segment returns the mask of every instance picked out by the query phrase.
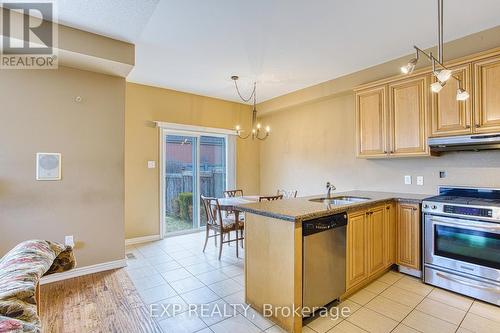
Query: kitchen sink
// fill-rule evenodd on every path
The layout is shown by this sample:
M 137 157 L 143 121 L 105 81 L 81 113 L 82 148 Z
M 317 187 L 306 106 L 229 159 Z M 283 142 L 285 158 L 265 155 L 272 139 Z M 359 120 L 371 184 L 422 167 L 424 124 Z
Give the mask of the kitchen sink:
M 348 204 L 362 202 L 370 200 L 370 198 L 363 197 L 347 196 L 336 196 L 338 197 L 325 198 L 327 197 L 321 198 L 310 199 L 310 201 L 315 202 L 323 203 L 333 205 L 346 205 Z

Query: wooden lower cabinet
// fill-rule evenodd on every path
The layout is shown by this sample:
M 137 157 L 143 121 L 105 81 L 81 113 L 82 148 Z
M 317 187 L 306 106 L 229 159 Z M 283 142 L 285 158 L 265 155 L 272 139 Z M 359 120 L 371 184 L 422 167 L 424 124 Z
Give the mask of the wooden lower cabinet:
M 372 208 L 351 213 L 348 217 L 347 236 L 347 269 L 346 284 L 348 290 L 362 283 L 372 276 L 380 272 L 393 264 L 395 255 L 394 239 L 395 235 L 394 210 L 392 204 L 384 204 Z
M 396 231 L 397 253 L 396 264 L 417 270 L 421 270 L 420 261 L 420 244 L 421 240 L 420 213 L 420 206 L 417 204 L 413 204 L 399 203 L 397 206 L 397 220 Z
M 347 233 L 347 246 L 346 253 L 347 257 L 346 266 L 346 288 L 349 289 L 366 279 L 368 276 L 368 267 L 366 258 L 368 241 L 367 240 L 367 227 L 366 229 L 367 212 L 363 210 L 349 214 L 348 218 Z
M 367 223 L 368 256 L 368 274 L 371 275 L 385 268 L 386 261 L 385 257 L 386 253 L 385 249 L 386 235 L 384 232 L 385 206 L 379 206 L 369 211 L 367 217 L 366 223 Z

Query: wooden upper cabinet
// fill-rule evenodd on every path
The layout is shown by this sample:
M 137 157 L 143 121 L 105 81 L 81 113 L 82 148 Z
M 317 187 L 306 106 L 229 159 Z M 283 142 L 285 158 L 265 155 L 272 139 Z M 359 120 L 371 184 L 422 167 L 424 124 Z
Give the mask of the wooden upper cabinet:
M 372 157 L 383 156 L 387 154 L 386 145 L 386 113 L 386 85 L 358 92 L 356 95 L 356 120 L 357 142 L 357 153 L 359 157 Z
M 435 137 L 455 135 L 464 135 L 472 133 L 471 120 L 472 116 L 471 109 L 472 102 L 470 98 L 465 101 L 457 101 L 456 94 L 459 87 L 459 82 L 451 78 L 439 93 L 431 93 L 431 136 Z M 471 71 L 471 64 L 465 64 L 451 68 L 455 76 L 462 80 L 462 88 L 466 89 L 468 92 L 472 92 Z M 437 82 L 436 78 L 432 75 L 431 83 Z
M 495 132 L 500 131 L 500 56 L 497 56 L 474 63 L 475 91 L 475 120 L 474 131 L 478 133 Z
M 388 84 L 389 94 L 390 134 L 390 154 L 396 156 L 408 156 L 429 155 L 427 143 L 427 127 L 426 122 L 428 109 L 429 81 L 428 76 L 407 79 Z

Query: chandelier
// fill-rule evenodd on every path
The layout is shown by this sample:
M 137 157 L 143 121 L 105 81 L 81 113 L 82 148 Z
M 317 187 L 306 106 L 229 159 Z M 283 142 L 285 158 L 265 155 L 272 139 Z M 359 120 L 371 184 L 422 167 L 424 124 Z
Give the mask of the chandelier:
M 459 101 L 464 101 L 468 99 L 470 95 L 463 87 L 461 79 L 453 74 L 451 70 L 444 65 L 443 56 L 443 0 L 438 0 L 438 53 L 437 58 L 433 56 L 432 52 L 427 53 L 417 46 L 414 46 L 416 53 L 415 57 L 410 60 L 407 65 L 401 67 L 401 72 L 405 74 L 410 74 L 413 72 L 421 54 L 430 60 L 432 65 L 432 72 L 438 81 L 431 85 L 431 91 L 438 94 L 451 77 L 458 82 L 458 88 L 456 94 L 456 99 Z
M 270 127 L 266 125 L 264 133 L 262 130 L 262 127 L 260 123 L 257 123 L 256 96 L 256 82 L 253 83 L 253 88 L 252 92 L 248 98 L 244 98 L 241 94 L 237 82 L 240 77 L 235 75 L 230 77 L 234 82 L 237 92 L 242 101 L 248 102 L 253 99 L 252 124 L 252 128 L 250 132 L 246 135 L 242 135 L 242 132 L 244 132 L 238 124 L 236 127 L 236 132 L 239 138 L 244 139 L 251 138 L 252 140 L 256 139 L 261 140 L 265 140 L 269 136 L 270 132 Z

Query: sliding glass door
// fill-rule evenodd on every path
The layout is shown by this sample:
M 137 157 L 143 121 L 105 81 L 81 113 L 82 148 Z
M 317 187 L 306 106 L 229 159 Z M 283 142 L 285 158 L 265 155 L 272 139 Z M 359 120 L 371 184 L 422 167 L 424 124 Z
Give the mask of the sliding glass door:
M 165 236 L 197 231 L 206 224 L 206 217 L 200 199 L 200 195 L 215 197 L 223 197 L 223 191 L 228 187 L 228 140 L 227 135 L 215 135 L 202 132 L 167 131 L 162 131 L 163 167 L 164 178 L 162 183 L 163 201 L 162 206 L 163 224 L 162 229 Z

